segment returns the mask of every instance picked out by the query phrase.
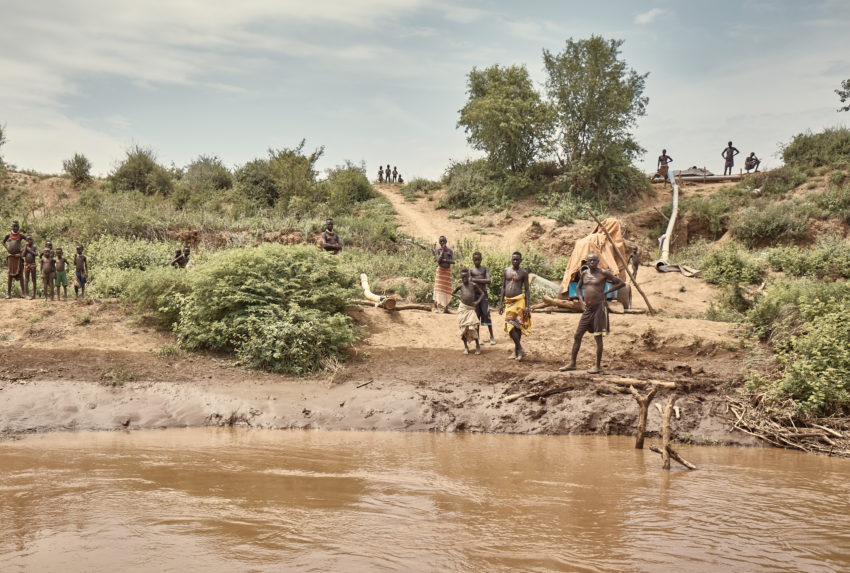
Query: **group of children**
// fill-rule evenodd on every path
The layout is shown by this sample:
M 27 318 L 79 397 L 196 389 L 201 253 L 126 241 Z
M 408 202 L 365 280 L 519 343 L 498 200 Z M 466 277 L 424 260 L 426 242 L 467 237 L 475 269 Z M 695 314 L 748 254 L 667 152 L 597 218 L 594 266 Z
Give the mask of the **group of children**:
M 394 165 L 391 171 L 389 163 L 384 170 L 383 166 L 379 166 L 378 173 L 378 183 L 396 183 L 403 184 L 404 182 L 403 178 L 400 173 Z
M 35 245 L 32 235 L 24 235 L 20 231 L 18 221 L 13 221 L 10 233 L 6 234 L 2 242 L 8 253 L 7 261 L 8 275 L 7 293 L 6 298 L 11 298 L 13 281 L 19 281 L 23 297 L 33 299 L 40 295 L 51 300 L 57 298 L 62 299 L 62 293 L 67 301 L 68 271 L 72 264 L 74 268 L 74 286 L 75 296 L 84 296 L 88 273 L 87 259 L 83 253 L 82 245 L 76 245 L 76 252 L 71 263 L 66 259 L 62 248 L 58 248 L 54 251 L 52 243 L 47 241 L 44 249 L 40 251 Z M 37 271 L 41 274 L 42 288 L 40 294 L 37 285 Z

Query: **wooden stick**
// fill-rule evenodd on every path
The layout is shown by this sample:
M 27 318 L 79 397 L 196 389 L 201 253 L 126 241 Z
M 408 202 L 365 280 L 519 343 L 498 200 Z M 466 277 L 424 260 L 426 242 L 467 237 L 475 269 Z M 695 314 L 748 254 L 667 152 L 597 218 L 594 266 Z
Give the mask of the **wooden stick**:
M 614 242 L 608 231 L 600 221 L 594 212 L 588 207 L 586 207 L 587 210 L 600 227 L 601 227 L 612 246 L 615 253 L 619 260 L 623 265 L 628 275 L 631 279 L 634 285 L 643 298 L 646 304 L 650 315 L 655 315 L 656 313 L 649 300 L 636 281 L 634 276 L 629 269 L 626 261 Z
M 644 443 L 649 404 L 656 394 L 658 387 L 653 385 L 650 390 L 645 396 L 641 396 L 634 387 L 633 385 L 629 385 L 629 390 L 635 398 L 639 405 L 639 415 L 636 436 L 635 449 L 643 449 Z
M 671 427 L 670 423 L 674 404 L 678 396 L 674 393 L 669 396 L 662 418 L 662 469 L 670 470 L 670 453 Z
M 653 379 L 649 379 L 643 380 L 634 378 L 622 377 L 593 377 L 592 380 L 599 382 L 607 382 L 623 386 L 630 385 L 640 388 L 652 385 L 653 386 L 659 386 L 672 389 L 676 389 L 676 383 L 668 381 Z
M 682 458 L 676 451 L 668 447 L 668 453 L 671 458 L 678 463 L 690 470 L 696 470 L 697 468 L 695 465 Z M 660 454 L 663 456 L 664 454 L 660 448 L 653 445 L 648 448 L 649 450 Z

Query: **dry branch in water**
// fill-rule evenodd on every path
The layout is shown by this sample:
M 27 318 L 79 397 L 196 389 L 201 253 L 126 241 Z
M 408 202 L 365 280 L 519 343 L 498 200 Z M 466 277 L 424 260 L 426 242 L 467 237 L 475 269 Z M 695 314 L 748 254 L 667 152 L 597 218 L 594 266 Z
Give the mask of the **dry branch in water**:
M 629 389 L 631 393 L 640 406 L 635 447 L 637 449 L 643 449 L 649 405 L 657 391 L 658 387 L 653 385 L 645 396 L 640 395 L 633 385 L 629 385 Z

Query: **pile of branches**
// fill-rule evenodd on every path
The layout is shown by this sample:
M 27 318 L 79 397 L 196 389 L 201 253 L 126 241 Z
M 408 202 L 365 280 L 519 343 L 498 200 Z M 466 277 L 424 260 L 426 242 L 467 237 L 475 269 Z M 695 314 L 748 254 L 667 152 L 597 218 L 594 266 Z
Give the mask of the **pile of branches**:
M 765 393 L 755 393 L 729 396 L 729 410 L 734 428 L 764 440 L 778 447 L 797 449 L 807 452 L 850 458 L 850 417 L 833 416 L 829 417 L 802 416 L 794 410 L 793 405 L 790 401 L 778 403 Z

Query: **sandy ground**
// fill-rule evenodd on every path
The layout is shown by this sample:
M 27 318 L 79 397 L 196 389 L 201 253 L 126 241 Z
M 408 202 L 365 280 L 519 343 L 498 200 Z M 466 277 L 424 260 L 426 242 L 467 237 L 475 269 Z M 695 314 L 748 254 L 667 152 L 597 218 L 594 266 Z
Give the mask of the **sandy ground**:
M 510 341 L 497 325 L 495 346 L 485 345 L 480 356 L 464 355 L 456 333 L 456 315 L 417 311 L 389 312 L 368 307 L 354 308 L 351 315 L 370 333 L 354 350 L 349 364 L 333 374 L 303 379 L 246 371 L 226 357 L 191 354 L 163 357 L 173 338 L 128 318 L 118 303 L 43 302 L 14 300 L 0 302 L 0 338 L 0 435 L 72 429 L 112 430 L 213 425 L 233 425 L 268 428 L 311 428 L 357 430 L 464 431 L 523 433 L 631 433 L 638 411 L 626 388 L 613 382 L 622 377 L 676 381 L 682 386 L 682 417 L 676 427 L 683 438 L 706 443 L 753 443 L 746 436 L 730 433 L 724 415 L 723 384 L 736 377 L 741 354 L 727 324 L 685 318 L 614 315 L 604 363 L 610 381 L 579 372 L 566 374 L 558 371 L 570 349 L 578 314 L 558 313 L 534 315 L 533 333 L 526 339 L 529 358 L 521 364 L 508 359 Z M 588 339 L 579 357 L 580 369 L 593 364 L 593 343 Z M 515 393 L 554 391 L 549 397 L 504 401 Z M 650 414 L 649 432 L 659 432 L 660 416 L 654 409 Z M 650 347 L 646 333 L 651 325 L 653 334 Z
M 739 378 L 744 354 L 730 324 L 700 320 L 715 290 L 702 281 L 642 268 L 637 278 L 659 316 L 612 314 L 612 332 L 605 340 L 604 377 L 557 371 L 568 357 L 579 315 L 570 313 L 534 313 L 532 334 L 524 340 L 528 356 L 521 364 L 509 359 L 510 341 L 494 311 L 496 346 L 484 345 L 480 356 L 463 355 L 454 315 L 415 311 L 390 312 L 369 307 L 356 307 L 350 312 L 365 334 L 345 366 L 332 373 L 302 379 L 245 370 L 227 356 L 174 353 L 174 336 L 145 324 L 116 302 L 0 300 L 0 436 L 70 429 L 112 430 L 213 425 L 234 425 L 268 428 L 309 428 L 363 430 L 462 431 L 528 433 L 632 434 L 638 409 L 621 378 L 677 382 L 681 417 L 674 425 L 681 439 L 704 443 L 754 444 L 748 436 L 730 432 L 723 394 L 729 383 Z M 516 206 L 510 219 L 494 215 L 455 219 L 426 198 L 407 203 L 394 185 L 376 186 L 395 205 L 402 230 L 432 243 L 441 233 L 450 237 L 450 245 L 460 237 L 477 236 L 483 245 L 513 248 L 534 243 L 550 254 L 570 254 L 574 241 L 589 232 L 593 223 L 579 220 L 571 227 L 557 227 L 549 219 L 529 216 L 523 205 Z M 661 189 L 623 218 L 625 237 L 647 241 L 645 230 L 661 220 L 655 209 L 670 199 Z M 579 357 L 579 369 L 593 364 L 594 344 L 587 336 Z M 660 413 L 652 407 L 648 428 L 651 436 L 660 432 Z M 47 197 L 58 184 L 49 180 L 38 183 Z M 635 290 L 633 307 L 646 308 Z M 685 194 L 711 192 L 703 188 L 684 189 Z M 655 401 L 660 404 L 669 391 L 663 390 Z

